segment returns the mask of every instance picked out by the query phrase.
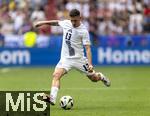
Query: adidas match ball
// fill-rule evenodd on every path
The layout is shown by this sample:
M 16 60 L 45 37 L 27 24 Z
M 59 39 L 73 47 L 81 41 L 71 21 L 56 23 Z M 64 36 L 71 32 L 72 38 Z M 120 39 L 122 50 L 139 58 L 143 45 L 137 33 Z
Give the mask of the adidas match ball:
M 60 107 L 66 110 L 68 110 L 72 108 L 73 106 L 73 98 L 70 96 L 62 96 L 60 99 Z

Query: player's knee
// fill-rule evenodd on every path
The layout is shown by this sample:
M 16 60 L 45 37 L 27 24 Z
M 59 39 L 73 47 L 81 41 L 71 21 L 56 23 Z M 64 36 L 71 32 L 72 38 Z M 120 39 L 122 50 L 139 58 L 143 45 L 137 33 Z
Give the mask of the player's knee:
M 58 80 L 61 78 L 61 74 L 57 72 L 58 73 L 53 73 L 53 79 Z
M 89 79 L 93 82 L 97 82 L 99 81 L 95 78 L 94 78 Z
M 99 80 L 96 76 L 92 75 L 88 76 L 87 77 L 93 82 L 98 82 Z
M 92 82 L 97 82 L 99 81 L 95 79 L 91 79 Z

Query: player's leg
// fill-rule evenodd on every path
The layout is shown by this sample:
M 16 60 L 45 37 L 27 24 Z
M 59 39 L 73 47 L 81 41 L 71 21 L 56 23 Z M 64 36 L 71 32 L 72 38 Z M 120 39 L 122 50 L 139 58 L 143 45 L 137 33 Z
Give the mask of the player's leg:
M 53 72 L 53 77 L 51 87 L 50 95 L 45 94 L 44 93 L 43 98 L 47 103 L 48 101 L 51 105 L 55 105 L 58 92 L 60 88 L 60 82 L 61 78 L 66 72 L 67 71 L 63 68 L 57 68 L 56 66 L 54 73 Z
M 55 104 L 58 92 L 60 88 L 60 81 L 62 76 L 68 72 L 71 68 L 70 61 L 69 61 L 65 59 L 61 59 L 57 65 L 53 74 L 53 77 L 51 87 L 50 96 L 48 95 L 44 95 L 45 101 L 46 101 L 52 104 L 53 106 Z
M 82 58 L 84 59 L 81 59 L 77 61 L 76 60 L 75 68 L 76 68 L 81 71 L 84 72 L 91 81 L 94 82 L 102 81 L 106 86 L 110 86 L 110 80 L 100 72 L 96 72 L 93 70 L 89 70 L 89 67 L 88 62 L 86 58 Z
M 55 103 L 57 96 L 58 91 L 60 88 L 60 80 L 62 76 L 66 73 L 66 70 L 63 68 L 56 68 L 53 74 L 53 76 L 51 88 L 50 97 L 51 97 L 53 102 Z
M 45 94 L 44 93 L 43 98 L 47 103 L 48 101 L 51 105 L 55 105 L 57 96 L 60 86 L 60 82 L 61 78 L 66 72 L 67 71 L 63 68 L 58 68 L 56 67 L 54 72 L 53 75 L 52 83 L 51 88 L 50 95 Z
M 88 71 L 87 76 L 92 82 L 96 82 L 101 81 L 108 87 L 110 86 L 110 81 L 105 75 L 100 72 L 95 72 L 93 69 L 93 73 L 89 73 Z

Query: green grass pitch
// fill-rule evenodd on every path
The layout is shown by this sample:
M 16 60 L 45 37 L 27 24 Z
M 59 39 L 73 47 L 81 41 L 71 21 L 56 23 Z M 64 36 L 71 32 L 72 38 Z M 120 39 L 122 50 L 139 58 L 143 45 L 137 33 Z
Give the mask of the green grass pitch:
M 51 116 L 150 116 L 150 67 L 129 67 L 96 67 L 95 70 L 102 72 L 110 78 L 112 84 L 110 88 L 106 87 L 100 82 L 94 83 L 87 79 L 85 75 L 75 70 L 71 70 L 68 74 L 63 77 L 61 81 L 61 88 L 59 92 L 57 102 L 55 106 L 51 106 Z M 52 77 L 52 73 L 54 68 L 45 67 L 39 68 L 0 68 L 0 91 L 9 90 L 15 90 L 13 91 L 22 90 L 20 91 L 29 90 L 48 90 L 49 92 Z M 64 110 L 59 107 L 59 98 L 64 95 L 69 95 L 73 97 L 74 101 L 74 105 L 73 109 L 69 110 Z

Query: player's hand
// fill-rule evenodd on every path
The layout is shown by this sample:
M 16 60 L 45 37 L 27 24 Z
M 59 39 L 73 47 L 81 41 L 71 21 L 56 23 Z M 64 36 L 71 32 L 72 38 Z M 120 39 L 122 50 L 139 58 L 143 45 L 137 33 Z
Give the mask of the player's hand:
M 93 71 L 93 65 L 89 65 L 88 70 L 91 74 Z

